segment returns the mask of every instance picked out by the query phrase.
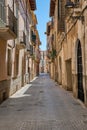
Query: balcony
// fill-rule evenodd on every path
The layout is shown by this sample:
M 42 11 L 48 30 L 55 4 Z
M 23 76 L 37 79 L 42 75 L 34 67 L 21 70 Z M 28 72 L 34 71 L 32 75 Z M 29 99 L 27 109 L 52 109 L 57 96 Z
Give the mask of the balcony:
M 50 58 L 50 60 L 52 63 L 57 56 L 57 52 L 56 49 L 53 49 L 49 52 L 48 52 L 47 56 L 49 60 Z
M 4 6 L 0 4 L 0 38 L 5 39 L 3 40 L 8 40 L 15 39 L 17 36 L 17 19 L 14 15 L 14 14 L 10 8 L 9 6 Z
M 32 30 L 31 33 L 31 42 L 34 47 L 36 44 L 36 36 Z
M 24 32 L 25 31 L 19 31 L 19 41 L 20 45 L 24 48 L 26 47 L 26 36 Z
M 30 48 L 27 49 L 27 51 L 29 55 L 30 58 L 32 58 L 33 54 L 33 47 L 34 46 L 30 45 Z

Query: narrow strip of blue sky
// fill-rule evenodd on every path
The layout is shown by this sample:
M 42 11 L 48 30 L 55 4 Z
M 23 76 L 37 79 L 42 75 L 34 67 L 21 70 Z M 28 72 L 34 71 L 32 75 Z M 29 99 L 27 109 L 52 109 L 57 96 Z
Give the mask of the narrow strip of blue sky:
M 37 8 L 36 12 L 35 12 L 37 16 L 38 23 L 37 28 L 39 32 L 40 38 L 42 45 L 40 46 L 41 50 L 46 50 L 46 35 L 43 33 L 46 32 L 46 24 L 49 20 L 49 10 L 50 0 L 36 0 Z

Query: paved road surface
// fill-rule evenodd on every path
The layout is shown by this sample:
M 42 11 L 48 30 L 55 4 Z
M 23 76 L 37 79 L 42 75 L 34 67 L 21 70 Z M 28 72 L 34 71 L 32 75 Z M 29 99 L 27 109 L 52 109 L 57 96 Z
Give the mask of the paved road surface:
M 0 105 L 0 130 L 87 130 L 87 108 L 84 107 L 80 102 L 73 98 L 72 94 L 59 87 L 55 82 L 50 79 L 48 75 L 43 74 L 43 75 L 40 76 L 35 80 L 28 85 L 27 85 L 20 90 L 10 98 Z

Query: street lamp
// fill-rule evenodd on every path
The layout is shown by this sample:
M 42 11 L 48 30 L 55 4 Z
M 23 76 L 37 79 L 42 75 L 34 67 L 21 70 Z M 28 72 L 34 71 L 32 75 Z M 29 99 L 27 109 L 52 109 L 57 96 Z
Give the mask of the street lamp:
M 49 35 L 49 33 L 48 32 L 44 32 L 45 35 Z

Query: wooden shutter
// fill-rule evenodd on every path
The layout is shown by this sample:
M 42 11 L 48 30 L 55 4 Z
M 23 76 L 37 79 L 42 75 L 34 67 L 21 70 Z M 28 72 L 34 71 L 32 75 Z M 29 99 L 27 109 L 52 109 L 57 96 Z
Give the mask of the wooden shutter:
M 64 32 L 65 30 L 65 1 L 63 0 L 58 0 L 58 31 Z

